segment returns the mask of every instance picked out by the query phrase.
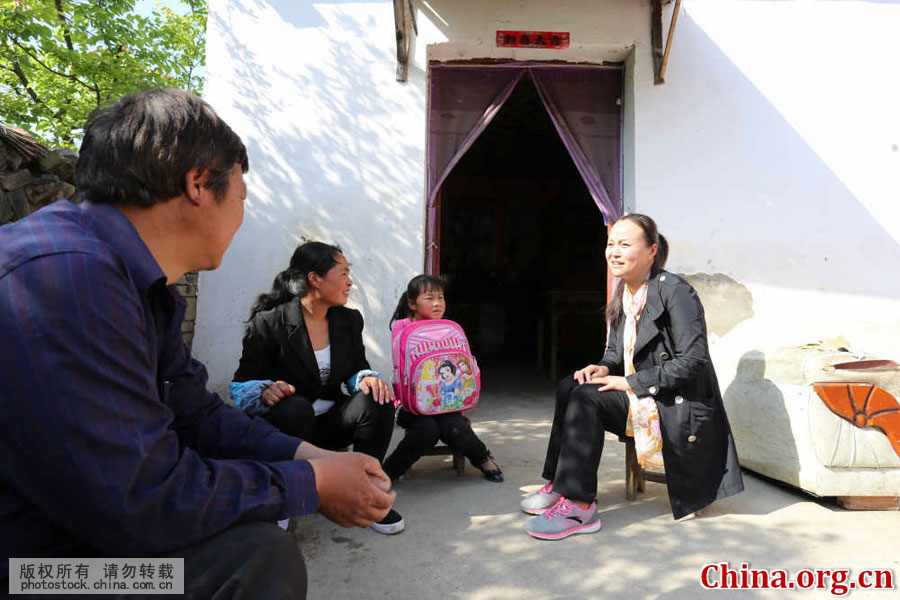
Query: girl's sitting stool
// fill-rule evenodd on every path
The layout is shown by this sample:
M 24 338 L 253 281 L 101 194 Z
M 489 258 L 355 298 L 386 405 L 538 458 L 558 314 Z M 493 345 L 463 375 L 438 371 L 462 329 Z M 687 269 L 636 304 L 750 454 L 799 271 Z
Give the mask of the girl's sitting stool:
M 439 456 L 452 455 L 453 459 L 453 466 L 456 471 L 458 476 L 462 476 L 465 472 L 466 462 L 465 456 L 459 452 L 446 445 L 436 445 L 424 454 L 427 456 Z M 463 414 L 462 416 L 465 421 L 470 424 L 471 422 L 467 416 Z
M 656 471 L 646 470 L 640 466 L 637 459 L 634 439 L 630 436 L 623 436 L 619 435 L 619 441 L 625 443 L 626 455 L 626 483 L 625 487 L 626 499 L 630 501 L 634 500 L 637 494 L 645 491 L 645 481 L 660 483 L 666 486 L 667 482 L 665 471 Z

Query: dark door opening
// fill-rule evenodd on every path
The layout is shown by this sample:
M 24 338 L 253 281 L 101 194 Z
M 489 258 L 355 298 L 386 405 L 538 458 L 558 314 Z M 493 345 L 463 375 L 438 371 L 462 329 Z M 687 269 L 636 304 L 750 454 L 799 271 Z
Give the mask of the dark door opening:
M 600 358 L 605 342 L 606 267 L 604 257 L 606 230 L 603 218 L 545 109 L 529 76 L 524 76 L 492 122 L 459 161 L 442 185 L 440 214 L 441 272 L 448 282 L 448 317 L 460 321 L 483 368 L 502 364 L 556 376 Z

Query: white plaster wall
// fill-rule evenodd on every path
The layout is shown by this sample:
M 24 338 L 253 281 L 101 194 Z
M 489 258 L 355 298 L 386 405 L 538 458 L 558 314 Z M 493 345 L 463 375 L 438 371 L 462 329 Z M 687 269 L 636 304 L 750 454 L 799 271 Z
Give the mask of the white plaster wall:
M 752 294 L 755 315 L 712 344 L 723 387 L 730 379 L 739 356 L 754 348 L 794 345 L 841 335 L 859 350 L 900 359 L 900 123 L 900 85 L 895 75 L 898 50 L 894 33 L 900 28 L 900 3 L 688 0 L 679 21 L 665 86 L 653 86 L 646 78 L 636 81 L 636 209 L 654 215 L 673 243 L 670 269 L 681 272 L 722 272 L 745 285 Z
M 256 295 L 269 289 L 276 273 L 286 267 L 295 246 L 304 238 L 339 243 L 352 265 L 353 288 L 350 304 L 365 314 L 368 357 L 376 368 L 385 369 L 389 362 L 387 323 L 403 284 L 422 267 L 422 211 L 420 200 L 423 188 L 424 108 L 424 70 L 413 67 L 407 85 L 396 84 L 392 3 L 384 2 L 361 3 L 246 0 L 213 0 L 210 5 L 207 39 L 208 50 L 206 98 L 241 136 L 248 147 L 251 165 L 244 221 L 218 270 L 201 274 L 198 312 L 202 317 L 195 336 L 194 354 L 209 367 L 211 388 L 222 392 L 238 363 L 244 321 Z
M 339 242 L 346 250 L 358 285 L 350 300 L 367 317 L 367 351 L 376 368 L 387 369 L 387 321 L 403 285 L 422 265 L 426 59 L 499 58 L 583 61 L 620 60 L 626 63 L 624 189 L 626 208 L 653 215 L 672 243 L 669 269 L 689 273 L 725 273 L 751 290 L 755 315 L 712 343 L 724 388 L 740 355 L 755 348 L 797 344 L 839 334 L 872 353 L 900 357 L 900 150 L 900 93 L 894 72 L 898 55 L 893 32 L 900 30 L 900 4 L 892 2 L 813 2 L 686 0 L 677 28 L 665 86 L 653 86 L 648 0 L 513 2 L 466 0 L 417 0 L 419 31 L 407 85 L 396 84 L 392 2 L 213 0 L 210 4 L 206 97 L 246 141 L 252 158 L 246 219 L 219 271 L 201 275 L 195 354 L 209 366 L 212 388 L 222 389 L 238 362 L 242 324 L 254 296 L 267 288 L 303 236 Z M 571 31 L 572 47 L 566 50 L 498 49 L 493 42 L 497 29 Z

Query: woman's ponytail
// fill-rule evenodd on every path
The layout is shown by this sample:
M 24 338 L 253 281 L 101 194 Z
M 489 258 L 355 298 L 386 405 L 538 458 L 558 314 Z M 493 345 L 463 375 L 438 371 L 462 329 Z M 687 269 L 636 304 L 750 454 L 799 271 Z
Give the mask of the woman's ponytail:
M 667 261 L 669 249 L 669 245 L 667 240 L 663 234 L 657 232 L 657 239 L 658 249 L 654 261 L 654 266 L 658 269 L 664 269 Z

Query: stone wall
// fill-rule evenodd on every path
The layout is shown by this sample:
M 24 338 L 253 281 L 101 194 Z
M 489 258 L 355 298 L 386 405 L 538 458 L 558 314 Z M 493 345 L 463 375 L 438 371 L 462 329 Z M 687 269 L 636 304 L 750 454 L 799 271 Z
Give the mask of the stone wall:
M 69 149 L 61 148 L 49 150 L 36 142 L 20 130 L 11 129 L 0 126 L 0 225 L 17 220 L 46 205 L 63 198 L 69 199 L 75 194 L 74 177 L 74 167 L 77 160 L 77 153 Z
M 0 126 L 0 225 L 15 221 L 59 199 L 70 199 L 75 195 L 74 170 L 78 155 L 75 151 L 64 148 L 48 149 L 35 141 L 22 130 Z M 187 303 L 185 318 L 182 324 L 182 336 L 189 349 L 192 345 L 196 318 L 197 289 L 198 280 L 197 273 L 188 273 L 175 284 Z
M 186 274 L 176 282 L 176 286 L 180 294 L 185 300 L 187 304 L 185 316 L 182 325 L 182 336 L 187 347 L 191 348 L 193 339 L 196 319 L 196 314 L 198 283 L 198 272 L 192 272 Z

